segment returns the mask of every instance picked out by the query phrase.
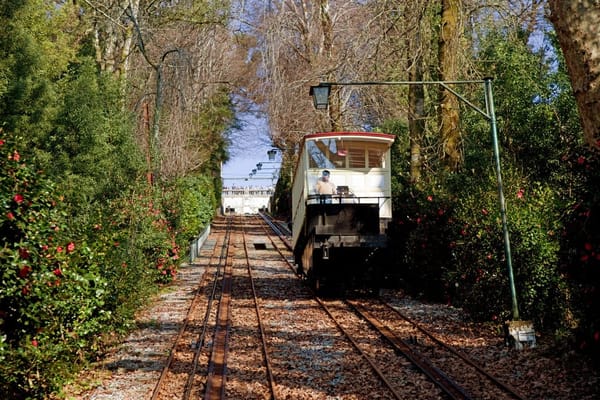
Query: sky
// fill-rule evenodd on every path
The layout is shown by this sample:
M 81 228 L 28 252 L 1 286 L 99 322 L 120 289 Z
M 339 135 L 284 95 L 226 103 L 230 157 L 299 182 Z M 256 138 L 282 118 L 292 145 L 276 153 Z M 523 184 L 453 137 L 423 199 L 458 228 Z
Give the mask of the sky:
M 267 153 L 272 148 L 268 132 L 268 127 L 266 121 L 251 114 L 242 114 L 238 116 L 242 123 L 242 128 L 231 133 L 230 160 L 222 166 L 221 176 L 223 179 L 223 187 L 265 187 L 274 186 L 277 181 L 272 179 L 273 172 L 276 172 L 274 168 L 278 168 L 281 160 L 281 155 L 278 151 L 275 161 L 269 161 Z M 258 163 L 263 163 L 262 170 L 257 172 L 251 179 L 249 175 Z

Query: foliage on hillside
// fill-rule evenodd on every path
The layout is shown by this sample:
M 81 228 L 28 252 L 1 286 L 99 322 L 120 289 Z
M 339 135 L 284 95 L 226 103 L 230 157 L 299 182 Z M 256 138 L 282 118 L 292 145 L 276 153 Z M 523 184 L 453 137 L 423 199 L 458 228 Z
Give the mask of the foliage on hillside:
M 600 317 L 592 305 L 597 304 L 600 285 L 598 237 L 598 195 L 600 188 L 598 154 L 584 146 L 572 95 L 560 58 L 546 58 L 547 54 L 530 50 L 522 41 L 496 33 L 482 43 L 481 54 L 495 74 L 494 91 L 502 153 L 502 179 L 507 211 L 511 257 L 521 318 L 533 320 L 539 330 L 554 330 L 559 338 L 569 337 L 580 348 L 600 353 Z M 459 173 L 448 173 L 440 169 L 432 169 L 419 185 L 409 185 L 407 167 L 401 167 L 395 180 L 395 211 L 394 240 L 402 249 L 400 267 L 409 287 L 416 294 L 462 307 L 478 320 L 502 322 L 511 319 L 511 293 L 508 279 L 507 262 L 498 195 L 498 184 L 494 168 L 489 125 L 480 116 L 467 109 L 462 113 L 465 132 L 464 165 Z M 397 160 L 407 153 L 406 131 L 402 126 L 389 124 L 398 133 Z
M 219 94 L 219 103 L 213 108 L 196 107 L 196 116 L 206 116 L 206 123 L 198 125 L 195 135 L 211 142 L 211 150 L 194 157 L 195 170 L 172 180 L 161 179 L 149 185 L 146 178 L 148 165 L 144 157 L 144 145 L 137 140 L 134 115 L 128 110 L 126 86 L 112 75 L 100 72 L 95 60 L 88 56 L 90 41 L 84 18 L 79 18 L 74 4 L 26 0 L 1 3 L 0 64 L 0 234 L 0 398 L 39 399 L 58 391 L 73 371 L 99 352 L 109 339 L 127 330 L 136 311 L 164 284 L 176 278 L 179 265 L 185 258 L 190 239 L 209 223 L 217 206 L 220 183 L 211 173 L 227 154 L 224 132 L 232 120 L 231 102 L 225 94 Z

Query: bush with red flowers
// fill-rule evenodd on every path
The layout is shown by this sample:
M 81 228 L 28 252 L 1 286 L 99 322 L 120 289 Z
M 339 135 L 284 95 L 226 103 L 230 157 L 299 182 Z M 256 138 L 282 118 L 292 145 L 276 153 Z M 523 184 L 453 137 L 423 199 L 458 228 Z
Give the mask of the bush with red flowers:
M 99 335 L 110 318 L 110 313 L 105 310 L 104 305 L 108 282 L 102 275 L 102 257 L 87 243 L 85 238 L 78 236 L 69 226 L 64 206 L 53 185 L 30 166 L 10 139 L 2 137 L 0 147 L 0 202 L 2 211 L 0 217 L 0 239 L 3 245 L 0 251 L 2 286 L 0 293 L 0 377 L 2 398 L 40 397 L 59 384 L 62 378 L 72 367 L 74 359 L 82 358 L 86 350 L 97 345 Z
M 568 320 L 574 331 L 573 342 L 576 349 L 593 354 L 596 360 L 600 361 L 600 288 L 600 157 L 596 151 L 581 151 L 564 158 L 564 162 L 573 169 L 577 184 L 571 188 L 578 200 L 565 212 L 564 219 L 565 223 L 560 235 L 561 247 L 559 268 L 562 274 L 569 285 L 568 289 L 569 297 L 569 309 Z

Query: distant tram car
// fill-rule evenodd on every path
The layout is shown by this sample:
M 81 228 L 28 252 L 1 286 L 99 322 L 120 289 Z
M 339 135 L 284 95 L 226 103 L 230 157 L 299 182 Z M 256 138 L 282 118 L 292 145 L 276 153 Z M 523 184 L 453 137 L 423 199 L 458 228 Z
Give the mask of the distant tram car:
M 387 229 L 392 216 L 390 150 L 395 138 L 391 134 L 363 132 L 329 132 L 309 134 L 303 138 L 294 177 L 292 197 L 292 241 L 298 272 L 304 274 L 317 292 L 326 289 L 342 289 L 360 287 L 377 287 L 385 275 L 384 265 L 392 260 L 385 260 L 388 244 Z

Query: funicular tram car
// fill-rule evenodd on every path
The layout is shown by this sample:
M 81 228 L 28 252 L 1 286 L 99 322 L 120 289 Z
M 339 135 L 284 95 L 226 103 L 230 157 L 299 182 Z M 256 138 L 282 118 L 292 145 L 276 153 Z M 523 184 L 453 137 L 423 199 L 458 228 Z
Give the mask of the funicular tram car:
M 317 291 L 328 289 L 342 290 L 359 287 L 376 288 L 384 277 L 388 242 L 387 231 L 392 215 L 390 156 L 390 149 L 395 137 L 391 134 L 363 132 L 329 132 L 309 134 L 303 138 L 293 182 L 292 201 L 292 241 L 298 272 L 303 274 Z M 317 194 L 317 183 L 325 171 L 329 173 L 329 181 L 335 185 L 335 190 L 330 194 Z

